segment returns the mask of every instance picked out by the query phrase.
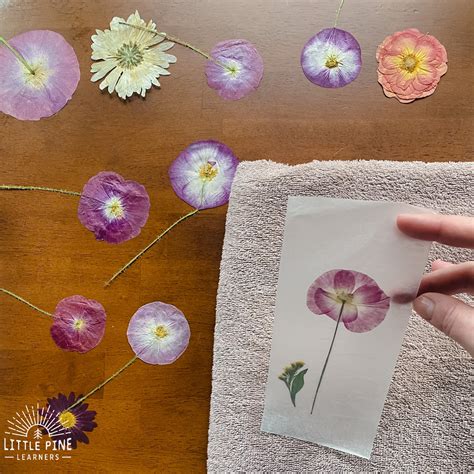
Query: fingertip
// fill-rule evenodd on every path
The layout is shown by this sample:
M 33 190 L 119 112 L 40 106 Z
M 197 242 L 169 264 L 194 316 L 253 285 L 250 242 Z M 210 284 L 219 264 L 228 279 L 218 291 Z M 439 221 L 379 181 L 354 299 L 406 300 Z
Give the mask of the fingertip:
M 431 265 L 432 272 L 438 270 L 442 268 L 448 267 L 453 265 L 452 263 L 444 261 L 440 259 L 436 259 L 438 260 L 433 261 Z

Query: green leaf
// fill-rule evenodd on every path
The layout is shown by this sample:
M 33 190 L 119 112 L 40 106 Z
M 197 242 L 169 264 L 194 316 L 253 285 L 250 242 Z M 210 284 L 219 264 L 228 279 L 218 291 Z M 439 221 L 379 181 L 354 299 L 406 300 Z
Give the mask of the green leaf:
M 296 394 L 303 388 L 304 384 L 304 376 L 308 370 L 309 369 L 304 369 L 295 375 L 293 379 L 291 384 L 290 391 L 291 400 L 294 406 L 296 407 L 295 398 L 296 398 Z

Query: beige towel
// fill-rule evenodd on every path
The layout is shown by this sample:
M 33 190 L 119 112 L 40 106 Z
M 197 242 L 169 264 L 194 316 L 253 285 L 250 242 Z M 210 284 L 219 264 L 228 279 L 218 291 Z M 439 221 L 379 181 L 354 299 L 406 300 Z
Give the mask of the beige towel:
M 344 162 L 314 162 L 294 167 L 267 161 L 243 162 L 239 167 L 234 182 L 228 211 L 217 302 L 212 393 L 208 453 L 209 472 L 359 472 L 364 471 L 433 472 L 469 472 L 471 465 L 470 432 L 471 424 L 469 371 L 471 360 L 467 353 L 416 315 L 412 315 L 383 412 L 370 461 L 306 442 L 261 432 L 260 428 L 270 350 L 279 261 L 287 199 L 291 195 L 315 195 L 357 199 L 402 201 L 448 213 L 470 215 L 474 209 L 474 165 L 470 163 L 420 163 L 372 161 Z M 472 252 L 435 244 L 430 255 L 430 261 L 439 258 L 454 262 L 473 258 Z

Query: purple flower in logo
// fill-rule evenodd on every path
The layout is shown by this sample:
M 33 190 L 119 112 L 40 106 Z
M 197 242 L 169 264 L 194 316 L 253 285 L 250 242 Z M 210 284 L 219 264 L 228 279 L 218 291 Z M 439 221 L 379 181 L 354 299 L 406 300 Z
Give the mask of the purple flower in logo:
M 163 365 L 172 363 L 181 356 L 186 349 L 188 345 L 190 337 L 190 330 L 189 325 L 185 317 L 181 311 L 172 305 L 160 302 L 153 302 L 140 307 L 130 320 L 127 335 L 129 343 L 136 356 L 146 363 Z
M 63 299 L 58 303 L 53 316 L 54 320 L 50 330 L 53 339 L 57 346 L 66 351 L 72 351 L 83 353 L 90 351 L 98 345 L 102 339 L 105 331 L 106 315 L 104 308 L 99 302 L 77 295 Z
M 46 407 L 40 409 L 40 414 L 49 419 L 56 418 L 54 433 L 53 438 L 56 440 L 64 440 L 70 438 L 72 448 L 77 448 L 77 442 L 81 442 L 87 444 L 89 443 L 89 439 L 85 432 L 91 432 L 98 425 L 94 420 L 97 412 L 87 410 L 89 404 L 84 404 L 80 402 L 82 395 L 76 398 L 74 392 L 71 392 L 68 397 L 66 395 L 59 393 L 58 397 L 48 398 Z
M 301 65 L 304 73 L 311 82 L 322 87 L 331 88 L 343 87 L 356 79 L 360 71 L 362 63 L 360 46 L 356 39 L 348 32 L 337 28 L 328 28 L 321 31 L 308 40 L 301 53 Z
M 84 187 L 81 196 L 78 211 L 78 218 L 84 226 L 95 234 L 97 240 L 103 240 L 110 243 L 120 243 L 136 237 L 140 233 L 148 218 L 150 205 L 149 197 L 144 187 L 135 181 L 126 180 L 117 173 L 104 171 L 91 178 Z
M 366 332 L 371 330 L 381 323 L 387 314 L 390 304 L 390 299 L 379 287 L 375 281 L 363 273 L 342 269 L 329 271 L 318 277 L 309 288 L 307 294 L 307 306 L 314 314 L 324 314 L 336 321 L 341 321 L 348 330 L 355 332 Z
M 210 53 L 212 60 L 207 61 L 206 68 L 206 74 L 209 87 L 216 89 L 219 95 L 225 99 L 232 100 L 237 100 L 247 95 L 258 87 L 263 76 L 263 60 L 253 44 L 245 40 L 239 39 L 219 42 Z
M 20 34 L 7 41 L 0 37 L 0 111 L 22 120 L 38 120 L 44 117 L 49 117 L 62 109 L 71 98 L 77 87 L 80 76 L 79 64 L 75 53 L 73 49 L 59 33 L 46 30 L 35 30 Z
M 216 207 L 228 203 L 232 182 L 239 162 L 229 147 L 217 141 L 209 140 L 195 142 L 183 151 L 174 161 L 169 170 L 169 174 L 172 186 L 177 195 L 187 203 L 197 209 L 204 209 Z

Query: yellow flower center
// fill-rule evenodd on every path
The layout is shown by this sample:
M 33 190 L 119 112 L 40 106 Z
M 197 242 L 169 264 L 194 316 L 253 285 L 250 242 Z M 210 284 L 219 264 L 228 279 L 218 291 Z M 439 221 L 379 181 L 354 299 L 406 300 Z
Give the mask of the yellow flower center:
M 419 62 L 415 55 L 413 54 L 409 54 L 404 57 L 403 56 L 402 64 L 402 68 L 411 73 L 414 72 L 417 67 L 419 63 Z
M 237 63 L 233 63 L 225 66 L 232 77 L 236 77 L 239 74 L 240 70 L 239 66 Z
M 162 339 L 165 338 L 169 334 L 167 329 L 164 326 L 160 325 L 155 328 L 155 334 L 158 339 Z
M 135 43 L 129 42 L 131 43 L 124 43 L 118 50 L 116 54 L 117 59 L 120 66 L 125 69 L 132 69 L 139 65 L 143 60 L 144 56 L 142 51 L 139 46 Z
M 330 69 L 337 67 L 341 64 L 342 64 L 334 54 L 330 55 L 326 58 L 325 66 Z
M 123 218 L 125 213 L 124 208 L 121 201 L 119 197 L 112 197 L 106 202 L 105 207 L 105 212 L 107 217 L 112 220 L 117 219 Z
M 66 410 L 59 415 L 59 421 L 61 425 L 65 428 L 71 428 L 75 426 L 76 424 L 76 416 L 72 413 Z
M 353 294 L 349 293 L 347 293 L 344 291 L 340 291 L 336 293 L 336 300 L 341 303 L 346 303 L 351 304 L 353 299 Z
M 33 72 L 29 71 L 24 65 L 23 70 L 25 82 L 29 87 L 36 89 L 40 89 L 44 87 L 50 74 L 49 70 L 45 66 L 41 61 L 35 64 L 30 64 L 31 68 Z
M 207 163 L 201 167 L 199 171 L 199 175 L 202 181 L 211 181 L 217 176 L 218 172 L 218 171 L 215 166 L 210 164 L 211 163 Z
M 79 331 L 83 329 L 84 328 L 86 324 L 84 320 L 80 318 L 76 318 L 73 323 L 73 327 L 74 329 Z

